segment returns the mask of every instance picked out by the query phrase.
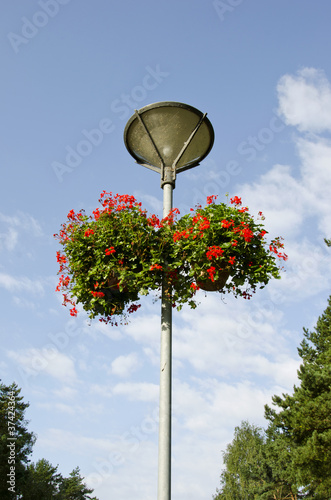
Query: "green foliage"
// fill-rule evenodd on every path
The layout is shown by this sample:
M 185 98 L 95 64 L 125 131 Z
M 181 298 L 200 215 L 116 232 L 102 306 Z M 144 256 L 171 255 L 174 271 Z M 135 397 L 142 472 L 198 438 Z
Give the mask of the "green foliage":
M 15 382 L 8 386 L 0 382 L 0 498 L 4 500 L 15 498 L 13 491 L 19 492 L 22 485 L 25 473 L 25 467 L 29 460 L 29 456 L 36 438 L 33 433 L 29 432 L 26 427 L 28 423 L 25 419 L 25 411 L 29 407 L 29 403 L 24 403 L 23 398 L 20 394 L 21 390 Z M 8 475 L 12 469 L 15 473 L 15 486 L 12 491 L 8 490 L 11 485 L 7 482 L 9 478 Z M 9 468 L 14 467 L 14 469 Z
M 58 466 L 54 467 L 45 459 L 38 460 L 36 464 L 30 462 L 29 457 L 36 439 L 33 433 L 27 431 L 27 423 L 25 419 L 25 412 L 30 403 L 24 403 L 21 394 L 21 390 L 15 382 L 7 386 L 0 382 L 0 500 L 14 500 L 18 499 L 27 500 L 99 500 L 88 495 L 94 491 L 84 484 L 78 466 L 71 472 L 68 478 L 64 478 L 58 471 Z M 12 467 L 12 482 L 8 482 L 11 478 L 10 473 Z
M 269 423 L 266 432 L 245 422 L 235 429 L 235 437 L 224 453 L 224 469 L 221 475 L 221 488 L 214 500 L 272 500 L 295 500 L 300 499 L 331 500 L 331 325 L 331 296 L 325 311 L 319 318 L 313 331 L 304 328 L 304 337 L 298 349 L 302 362 L 298 371 L 299 385 L 293 387 L 293 394 L 272 397 L 277 410 L 266 405 L 265 415 Z
M 266 479 L 268 473 L 266 467 L 264 446 L 265 440 L 261 429 L 252 425 L 247 422 L 242 422 L 241 426 L 235 428 L 235 433 L 233 441 L 228 445 L 226 450 L 223 455 L 223 460 L 225 468 L 221 475 L 221 489 L 215 499 L 218 500 L 231 500 L 234 498 L 251 500 L 254 499 L 254 492 L 262 486 Z
M 61 475 L 57 472 L 58 466 L 54 467 L 46 459 L 41 459 L 35 464 L 31 464 L 27 467 L 25 480 L 22 492 L 24 500 L 34 500 L 38 497 L 38 500 L 45 500 L 60 499 L 59 492 L 59 488 L 60 484 L 63 479 Z
M 22 489 L 23 500 L 99 500 L 95 497 L 88 496 L 93 490 L 86 487 L 80 474 L 79 466 L 70 473 L 68 478 L 64 478 L 58 471 L 58 466 L 54 467 L 46 459 L 41 459 L 35 464 L 28 465 L 24 485 Z
M 286 449 L 281 441 L 269 441 L 263 429 L 250 424 L 245 421 L 240 426 L 235 428 L 235 435 L 233 441 L 227 447 L 226 451 L 223 455 L 223 460 L 225 468 L 221 475 L 221 488 L 215 498 L 215 500 L 253 500 L 257 499 L 262 500 L 279 500 L 287 498 L 295 498 L 296 490 L 287 480 L 283 478 L 283 465 L 287 462 Z
M 232 207 L 224 203 L 216 204 L 213 197 L 208 197 L 206 208 L 200 207 L 177 221 L 175 216 L 180 212 L 176 209 L 160 221 L 153 213 L 150 217 L 133 196 L 102 192 L 100 201 L 102 209 L 93 210 L 93 215 L 88 216 L 82 211 L 76 213 L 71 210 L 57 237 L 63 247 L 63 253 L 57 252 L 57 259 L 60 265 L 58 291 L 64 292 L 64 305 L 71 304 L 70 315 L 77 316 L 76 304 L 80 302 L 91 318 L 97 318 L 117 325 L 117 320 L 126 322 L 128 314 L 135 311 L 139 306 L 133 302 L 152 291 L 161 296 L 161 286 L 179 310 L 186 302 L 191 308 L 196 308 L 195 293 L 200 288 L 209 291 L 223 291 L 247 298 L 259 287 L 263 288 L 271 278 L 280 278 L 277 259 L 286 259 L 280 237 L 268 243 L 265 238 L 266 233 L 261 222 L 262 213 L 256 221 L 248 212 L 248 207 L 241 207 L 241 200 L 237 196 L 231 200 Z
M 303 361 L 298 371 L 298 376 L 300 383 L 299 387 L 294 386 L 294 391 L 292 395 L 273 396 L 273 404 L 279 408 L 278 412 L 266 406 L 266 416 L 272 428 L 280 431 L 291 447 L 291 456 L 292 466 L 295 470 L 298 484 L 303 486 L 308 495 L 308 498 L 325 499 L 331 498 L 331 354 L 331 298 L 329 298 L 327 309 L 318 320 L 315 329 L 311 332 L 304 328 L 304 338 L 298 350 L 299 354 Z
M 83 479 L 80 475 L 80 470 L 77 466 L 69 475 L 69 477 L 63 479 L 60 488 L 60 496 L 61 500 L 84 500 L 86 499 L 97 500 L 96 497 L 91 498 L 88 494 L 92 493 L 93 489 L 88 489 L 84 483 L 83 484 Z

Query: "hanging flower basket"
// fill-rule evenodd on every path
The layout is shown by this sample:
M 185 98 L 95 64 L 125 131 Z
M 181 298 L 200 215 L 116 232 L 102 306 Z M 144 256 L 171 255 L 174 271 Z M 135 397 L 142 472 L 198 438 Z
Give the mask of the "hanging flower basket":
M 230 275 L 230 271 L 225 269 L 225 270 L 219 267 L 219 263 L 213 261 L 210 268 L 211 272 L 209 273 L 201 271 L 199 275 L 195 274 L 194 276 L 197 286 L 201 289 L 205 291 L 212 292 L 224 290 L 223 289 Z
M 261 212 L 256 220 L 241 203 L 241 199 L 236 196 L 230 200 L 230 204 L 215 202 L 217 196 L 209 196 L 205 207 L 200 206 L 177 220 L 179 212 L 176 208 L 161 221 L 155 214 L 149 216 L 133 196 L 108 193 L 104 191 L 100 198 L 101 207 L 88 216 L 82 211 L 75 213 L 72 209 L 68 215 L 68 219 L 56 236 L 63 247 L 63 252 L 57 252 L 60 276 L 57 291 L 63 291 L 64 305 L 70 305 L 70 314 L 76 317 L 79 302 L 92 318 L 97 317 L 101 320 L 115 325 L 119 322 L 126 322 L 128 314 L 137 310 L 139 297 L 154 291 L 160 298 L 162 284 L 171 297 L 174 305 L 179 309 L 186 303 L 193 308 L 197 307 L 196 290 L 215 291 L 250 298 L 257 288 L 263 288 L 271 278 L 280 278 L 280 267 L 277 260 L 287 260 L 280 237 L 268 243 L 265 238 L 267 233 L 262 223 L 264 218 Z

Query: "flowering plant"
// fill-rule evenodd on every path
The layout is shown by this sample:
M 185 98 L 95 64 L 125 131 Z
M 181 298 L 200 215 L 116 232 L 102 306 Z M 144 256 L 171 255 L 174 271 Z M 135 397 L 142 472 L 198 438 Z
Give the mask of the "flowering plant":
M 99 200 L 101 207 L 93 211 L 93 215 L 87 216 L 82 210 L 77 213 L 71 210 L 57 237 L 63 247 L 63 252 L 57 251 L 60 278 L 56 290 L 63 292 L 64 305 L 71 304 L 70 315 L 77 316 L 76 303 L 82 303 L 84 309 L 90 312 L 90 318 L 100 316 L 101 321 L 117 324 L 116 318 L 122 320 L 141 306 L 136 303 L 140 295 L 145 295 L 154 290 L 160 292 L 163 284 L 164 292 L 170 295 L 174 305 L 179 309 L 187 302 L 192 308 L 196 307 L 195 297 L 197 289 L 225 291 L 247 298 L 259 287 L 265 286 L 272 277 L 280 278 L 277 258 L 286 260 L 287 256 L 282 251 L 283 244 L 278 237 L 268 244 L 265 239 L 266 232 L 262 224 L 249 215 L 247 207 L 242 207 L 240 198 L 234 196 L 229 207 L 226 203 L 215 204 L 216 196 L 207 197 L 207 207 L 198 206 L 195 211 L 177 220 L 178 210 L 174 209 L 168 216 L 161 220 L 154 214 L 149 216 L 133 196 L 108 193 L 104 191 Z M 259 219 L 263 220 L 262 212 Z
M 230 200 L 231 206 L 224 203 L 215 204 L 216 196 L 208 196 L 206 207 L 198 206 L 194 213 L 183 216 L 174 227 L 173 239 L 176 244 L 176 254 L 187 260 L 189 267 L 189 275 L 192 279 L 190 286 L 195 290 L 200 288 L 207 291 L 226 291 L 249 299 L 258 287 L 263 288 L 271 278 L 280 278 L 279 269 L 276 258 L 287 260 L 287 255 L 282 251 L 283 245 L 280 237 L 274 239 L 268 244 L 265 238 L 267 232 L 260 220 L 265 220 L 261 211 L 257 221 L 248 212 L 248 207 L 242 207 L 241 198 L 236 196 Z

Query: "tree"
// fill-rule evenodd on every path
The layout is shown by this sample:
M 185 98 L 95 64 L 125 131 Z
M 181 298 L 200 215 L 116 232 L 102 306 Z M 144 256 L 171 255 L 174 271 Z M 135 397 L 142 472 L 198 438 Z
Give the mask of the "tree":
M 38 500 L 45 500 L 60 499 L 59 490 L 60 485 L 63 480 L 62 476 L 57 472 L 58 466 L 54 467 L 45 459 L 39 459 L 36 464 L 30 464 L 27 468 L 24 485 L 22 489 L 23 499 L 26 500 L 34 500 L 38 497 Z
M 266 417 L 270 422 L 270 428 L 273 433 L 277 430 L 282 439 L 286 441 L 291 452 L 291 466 L 296 475 L 297 484 L 302 487 L 305 497 L 318 500 L 331 499 L 331 346 L 331 296 L 328 301 L 328 306 L 318 320 L 314 332 L 304 328 L 304 338 L 298 349 L 299 354 L 303 361 L 298 371 L 300 386 L 294 386 L 293 395 L 285 394 L 273 397 L 273 403 L 279 410 L 272 409 L 266 406 Z
M 29 407 L 29 403 L 23 403 L 23 397 L 20 395 L 21 391 L 15 382 L 8 386 L 0 382 L 0 498 L 3 500 L 16 498 L 16 495 L 20 493 L 24 478 L 25 472 L 25 468 L 29 461 L 29 457 L 36 439 L 33 433 L 27 430 L 27 422 L 25 419 L 25 411 Z
M 271 476 L 271 472 L 266 460 L 266 440 L 264 431 L 260 428 L 250 424 L 245 420 L 240 427 L 236 427 L 233 441 L 227 446 L 226 450 L 223 454 L 223 459 L 225 467 L 221 475 L 221 490 L 219 490 L 215 500 L 252 500 L 256 498 L 256 494 L 263 494 L 267 485 L 270 481 Z M 271 495 L 265 498 L 273 498 Z
M 21 394 L 21 390 L 15 382 L 8 386 L 0 382 L 0 500 L 14 500 L 18 499 L 27 500 L 99 500 L 95 497 L 91 498 L 88 494 L 94 492 L 84 484 L 78 466 L 71 472 L 68 478 L 64 478 L 58 471 L 58 466 L 55 467 L 45 459 L 38 460 L 36 464 L 30 462 L 29 457 L 36 439 L 35 435 L 27 430 L 28 423 L 25 419 L 25 412 L 30 403 L 24 403 Z
M 261 428 L 244 421 L 240 427 L 236 427 L 233 441 L 228 445 L 223 457 L 225 468 L 221 475 L 221 488 L 214 500 L 296 500 L 300 498 L 293 478 L 287 442 L 280 436 L 268 434 Z
M 88 494 L 93 492 L 93 489 L 87 488 L 83 481 L 83 477 L 81 477 L 79 467 L 77 467 L 70 473 L 68 478 L 63 477 L 58 471 L 58 466 L 54 467 L 51 463 L 44 459 L 40 459 L 36 464 L 30 464 L 27 468 L 27 473 L 25 479 L 24 487 L 22 488 L 23 500 L 99 500 L 95 497 L 91 498 Z
M 63 479 L 60 488 L 60 498 L 64 500 L 83 500 L 87 499 L 94 500 L 98 499 L 95 497 L 91 498 L 88 494 L 92 493 L 93 489 L 88 489 L 84 483 L 83 484 L 83 479 L 80 475 L 80 470 L 77 466 L 69 475 L 69 477 Z
M 271 498 L 274 500 L 297 500 L 303 497 L 297 485 L 296 472 L 293 467 L 291 455 L 293 448 L 293 443 L 291 443 L 287 437 L 276 428 L 269 426 L 266 432 L 267 439 L 266 442 L 266 459 L 268 466 L 272 473 L 264 495 L 258 498 L 267 499 Z M 268 496 L 267 494 L 271 493 L 272 497 Z

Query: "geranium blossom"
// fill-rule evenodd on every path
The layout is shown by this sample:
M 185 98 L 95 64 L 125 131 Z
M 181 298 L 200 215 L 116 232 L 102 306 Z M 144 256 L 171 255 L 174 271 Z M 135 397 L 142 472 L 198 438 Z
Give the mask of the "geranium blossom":
M 106 255 L 110 255 L 116 252 L 115 248 L 114 247 L 110 247 L 105 249 L 105 253 Z
M 230 199 L 231 204 L 240 205 L 242 204 L 241 200 L 242 199 L 237 196 L 234 197 Z
M 223 255 L 224 254 L 224 250 L 221 247 L 217 246 L 214 245 L 214 246 L 208 248 L 206 255 L 209 260 L 212 260 L 213 258 L 217 258 Z

